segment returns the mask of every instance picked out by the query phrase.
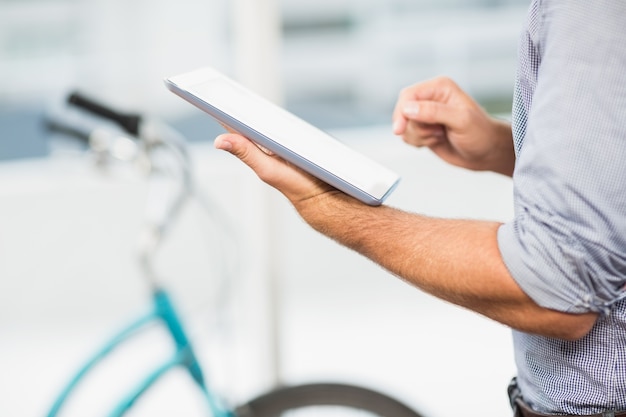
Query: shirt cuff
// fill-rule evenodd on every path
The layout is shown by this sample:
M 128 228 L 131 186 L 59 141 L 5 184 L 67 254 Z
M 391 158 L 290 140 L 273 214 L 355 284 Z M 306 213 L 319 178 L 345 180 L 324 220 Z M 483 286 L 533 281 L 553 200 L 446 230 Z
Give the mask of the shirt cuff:
M 611 304 L 599 298 L 594 289 L 594 284 L 589 278 L 584 265 L 585 253 L 575 241 L 568 241 L 568 237 L 556 235 L 543 221 L 538 223 L 523 217 L 500 226 L 497 237 L 499 248 L 502 258 L 512 277 L 526 294 L 541 307 L 569 313 L 580 313 L 593 312 L 608 313 Z

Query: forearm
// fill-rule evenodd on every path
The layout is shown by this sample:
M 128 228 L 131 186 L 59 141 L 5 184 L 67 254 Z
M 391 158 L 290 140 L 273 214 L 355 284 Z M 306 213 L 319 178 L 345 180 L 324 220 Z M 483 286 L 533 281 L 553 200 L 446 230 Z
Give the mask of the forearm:
M 567 314 L 539 307 L 520 288 L 510 275 L 500 256 L 497 240 L 498 222 L 436 219 L 409 213 L 385 206 L 372 207 L 361 203 L 273 156 L 268 155 L 241 135 L 221 135 L 216 140 L 216 147 L 233 153 L 256 172 L 259 178 L 282 192 L 312 227 L 340 243 L 362 254 L 413 285 L 438 297 L 477 312 L 518 330 L 565 339 L 575 339 L 584 336 L 595 323 L 596 314 Z
M 322 200 L 309 205 L 306 200 L 296 206 L 303 218 L 318 231 L 369 258 L 405 281 L 437 297 L 477 312 L 518 330 L 566 339 L 576 339 L 586 334 L 595 321 L 595 315 L 574 315 L 541 308 L 522 291 L 510 275 L 499 254 L 496 237 L 499 224 L 494 222 L 439 219 L 408 213 L 385 206 L 375 207 L 366 206 L 340 193 L 321 195 Z

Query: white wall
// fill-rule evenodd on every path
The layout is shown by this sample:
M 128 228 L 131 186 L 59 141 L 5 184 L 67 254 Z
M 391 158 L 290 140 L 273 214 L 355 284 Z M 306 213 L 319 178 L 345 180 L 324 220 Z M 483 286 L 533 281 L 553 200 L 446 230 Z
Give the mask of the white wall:
M 482 0 L 419 1 L 353 0 L 304 2 L 296 0 L 235 1 L 219 0 L 208 1 L 180 0 L 176 2 L 152 1 L 68 0 L 50 1 L 37 0 L 26 2 L 5 2 L 0 4 L 0 68 L 4 76 L 0 81 L 0 105 L 48 104 L 76 87 L 110 104 L 173 118 L 188 108 L 175 100 L 161 85 L 161 78 L 205 65 L 211 65 L 231 74 L 272 99 L 299 102 L 348 94 L 354 106 L 387 113 L 395 100 L 399 88 L 444 73 L 451 76 L 472 93 L 487 98 L 511 96 L 518 35 L 528 5 L 523 0 L 491 1 L 492 8 Z M 281 23 L 296 30 L 281 32 Z
M 210 146 L 196 146 L 193 153 L 200 183 L 234 222 L 239 238 L 241 275 L 235 280 L 232 304 L 236 312 L 226 331 L 215 330 L 213 312 L 216 241 L 204 230 L 202 213 L 190 208 L 162 252 L 160 271 L 180 304 L 202 358 L 216 384 L 234 401 L 242 400 L 272 384 L 271 321 L 274 307 L 279 316 L 279 375 L 288 383 L 317 380 L 337 380 L 363 384 L 391 393 L 432 416 L 450 416 L 474 410 L 483 417 L 509 415 L 505 387 L 514 372 L 508 329 L 420 293 L 366 260 L 308 229 L 279 195 L 263 185 L 232 156 L 214 151 Z M 41 416 L 62 383 L 87 354 L 124 322 L 147 306 L 146 291 L 132 256 L 144 209 L 145 183 L 127 168 L 117 168 L 105 177 L 94 171 L 88 158 L 64 155 L 49 159 L 0 164 L 0 370 L 0 415 Z M 404 179 L 387 204 L 431 215 L 506 220 L 512 216 L 510 180 L 493 174 L 464 172 L 437 161 L 428 151 L 408 148 L 385 127 L 334 132 L 336 136 L 398 171 Z M 133 378 L 169 351 L 156 329 L 122 352 L 71 406 L 76 416 L 89 409 L 109 410 L 115 394 L 134 382 Z M 135 408 L 135 415 L 199 415 L 204 411 L 184 375 L 169 378 Z M 277 280 L 280 299 L 272 306 L 268 283 Z
M 419 81 L 441 75 L 447 75 L 453 78 L 472 95 L 481 99 L 506 98 L 512 95 L 512 86 L 514 81 L 517 44 L 527 5 L 497 8 L 428 8 L 418 1 L 406 10 L 383 2 L 374 1 L 366 5 L 356 4 L 351 7 L 341 2 L 334 2 L 336 9 L 323 14 L 323 8 L 294 6 L 285 10 L 286 19 L 320 24 L 318 30 L 295 32 L 284 38 L 283 78 L 287 97 L 295 101 L 321 97 L 352 96 L 356 105 L 387 113 L 392 109 L 400 89 Z M 343 27 L 324 29 L 324 22 L 332 20 L 335 13 L 348 22 Z
M 186 107 L 170 99 L 170 94 L 162 86 L 162 78 L 210 63 L 223 69 L 230 66 L 227 1 L 221 0 L 210 1 L 180 0 L 175 2 L 139 0 L 131 2 L 102 0 L 58 1 L 34 1 L 26 2 L 3 2 L 0 7 L 0 67 L 4 78 L 0 80 L 1 104 L 9 105 L 47 104 L 74 89 L 79 89 L 121 108 L 139 109 L 143 112 L 172 114 Z

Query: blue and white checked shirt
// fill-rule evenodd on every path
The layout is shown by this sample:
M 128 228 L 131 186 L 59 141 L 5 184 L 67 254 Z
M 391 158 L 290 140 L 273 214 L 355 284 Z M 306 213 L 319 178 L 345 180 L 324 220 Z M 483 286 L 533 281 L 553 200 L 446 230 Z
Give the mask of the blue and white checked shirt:
M 498 241 L 502 256 L 514 279 L 531 298 L 543 307 L 574 313 L 593 311 L 601 313 L 598 323 L 585 338 L 575 342 L 558 340 L 514 331 L 514 342 L 519 384 L 525 401 L 538 412 L 558 414 L 590 414 L 612 409 L 626 410 L 626 193 L 626 0 L 534 0 L 530 7 L 527 24 L 521 38 L 513 112 L 513 131 L 517 158 L 514 179 L 515 219 L 499 228 Z

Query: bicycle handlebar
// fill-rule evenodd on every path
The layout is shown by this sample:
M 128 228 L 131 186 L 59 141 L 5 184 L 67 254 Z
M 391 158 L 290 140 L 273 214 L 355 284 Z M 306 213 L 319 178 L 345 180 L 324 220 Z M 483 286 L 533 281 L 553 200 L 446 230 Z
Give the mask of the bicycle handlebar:
M 63 123 L 57 120 L 48 118 L 44 120 L 44 127 L 50 131 L 59 133 L 73 137 L 85 143 L 89 143 L 90 132 L 85 129 L 81 129 L 75 126 L 68 123 Z
M 108 107 L 91 99 L 78 92 L 74 92 L 68 96 L 68 103 L 84 109 L 91 113 L 108 119 L 116 123 L 124 129 L 128 133 L 134 136 L 139 135 L 139 127 L 141 123 L 141 116 L 133 113 L 123 113 L 115 111 Z
M 158 280 L 154 269 L 154 258 L 157 251 L 172 225 L 180 215 L 181 210 L 189 199 L 193 199 L 208 216 L 216 219 L 215 225 L 229 245 L 237 246 L 228 216 L 203 193 L 196 187 L 192 172 L 191 160 L 187 151 L 187 143 L 182 136 L 168 125 L 140 114 L 119 112 L 77 92 L 73 92 L 65 98 L 66 103 L 86 112 L 108 119 L 123 128 L 125 134 L 110 126 L 101 127 L 99 123 L 75 117 L 70 113 L 48 114 L 43 123 L 46 129 L 73 137 L 88 145 L 97 157 L 96 162 L 103 167 L 111 160 L 135 163 L 151 180 L 148 192 L 146 223 L 139 243 L 138 254 L 143 276 L 158 289 Z M 222 304 L 227 302 L 234 270 L 238 267 L 236 262 L 229 254 L 235 254 L 239 251 L 235 248 L 217 258 L 222 269 L 217 291 L 216 303 L 220 311 L 226 311 L 226 307 Z

